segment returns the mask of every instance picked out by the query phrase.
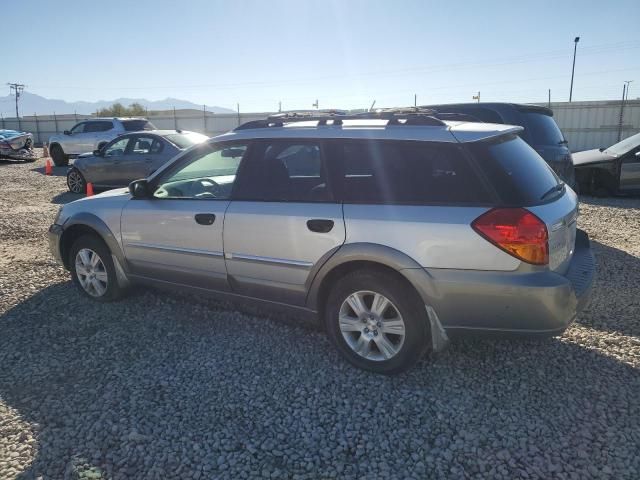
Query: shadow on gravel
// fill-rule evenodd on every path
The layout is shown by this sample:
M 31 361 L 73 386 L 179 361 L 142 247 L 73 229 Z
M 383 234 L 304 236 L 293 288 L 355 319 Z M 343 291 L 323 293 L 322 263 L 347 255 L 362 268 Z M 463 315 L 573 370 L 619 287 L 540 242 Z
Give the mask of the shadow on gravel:
M 585 195 L 579 195 L 579 202 L 590 205 L 617 208 L 640 208 L 640 196 L 636 195 L 609 197 L 596 197 Z
M 52 172 L 51 176 L 64 177 L 66 177 L 68 169 L 68 166 L 63 166 L 55 167 L 57 166 L 52 166 Z M 41 167 L 32 168 L 31 171 L 38 173 L 42 175 L 45 175 L 45 169 L 44 165 Z
M 56 204 L 65 204 L 85 197 L 85 194 L 77 194 L 67 191 L 68 192 L 63 192 L 56 195 L 51 199 L 51 203 Z
M 68 282 L 47 287 L 0 316 L 0 398 L 33 425 L 38 444 L 34 461 L 18 478 L 232 478 L 267 475 L 285 479 L 296 473 L 312 478 L 463 477 L 516 478 L 524 471 L 539 478 L 550 478 L 563 471 L 572 471 L 581 479 L 611 473 L 617 478 L 630 478 L 638 466 L 637 455 L 640 427 L 640 374 L 630 366 L 566 339 L 535 341 L 461 340 L 402 376 L 389 378 L 361 372 L 343 363 L 322 333 L 315 330 L 223 309 L 216 304 L 146 290 L 113 305 L 85 300 Z
M 591 244 L 596 260 L 596 279 L 592 292 L 592 298 L 589 307 L 578 316 L 578 323 L 603 331 L 614 331 L 625 335 L 640 336 L 640 296 L 638 279 L 640 279 L 640 258 L 629 254 L 622 250 L 605 245 L 592 239 Z

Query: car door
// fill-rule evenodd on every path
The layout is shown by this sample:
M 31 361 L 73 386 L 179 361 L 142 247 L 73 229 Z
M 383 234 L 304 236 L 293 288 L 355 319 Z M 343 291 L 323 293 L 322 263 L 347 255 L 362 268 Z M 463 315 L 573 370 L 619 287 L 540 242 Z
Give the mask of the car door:
M 625 191 L 640 190 L 640 147 L 635 147 L 621 159 L 620 174 L 620 190 Z
M 249 296 L 303 306 L 306 299 L 306 284 L 314 267 L 328 258 L 345 240 L 345 231 L 341 204 L 334 201 L 329 178 L 329 171 L 321 141 L 294 139 L 256 142 L 246 165 L 241 171 L 238 185 L 225 216 L 224 249 L 228 275 L 235 292 Z
M 116 176 L 115 180 L 118 185 L 127 185 L 132 181 L 136 179 L 145 178 L 154 171 L 161 165 L 159 161 L 162 157 L 163 143 L 159 138 L 153 135 L 147 135 L 138 134 L 130 136 L 131 140 L 125 152 L 125 154 L 119 161 L 118 167 L 115 171 Z
M 121 220 L 122 243 L 132 275 L 139 277 L 172 284 L 222 291 L 229 289 L 223 251 L 223 223 L 237 171 L 247 149 L 247 143 L 228 143 L 212 144 L 206 143 L 195 148 L 159 174 L 158 178 L 149 179 L 153 194 L 147 199 L 131 199 L 123 210 Z
M 90 134 L 85 131 L 89 122 L 80 122 L 72 128 L 65 140 L 63 147 L 65 154 L 76 155 L 90 151 L 91 149 L 87 147 Z
M 92 176 L 94 184 L 106 186 L 117 186 L 122 185 L 121 179 L 122 175 L 120 171 L 122 162 L 127 158 L 131 136 L 121 136 L 107 144 L 102 150 L 100 156 L 96 157 L 97 161 L 92 167 L 93 172 Z

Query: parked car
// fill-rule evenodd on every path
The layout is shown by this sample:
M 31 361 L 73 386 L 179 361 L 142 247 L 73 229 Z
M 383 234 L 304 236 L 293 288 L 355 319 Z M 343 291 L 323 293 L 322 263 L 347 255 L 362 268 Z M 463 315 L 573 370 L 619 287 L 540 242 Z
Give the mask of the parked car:
M 94 152 L 80 155 L 75 161 L 67 173 L 67 186 L 72 193 L 85 193 L 87 182 L 91 182 L 96 188 L 110 188 L 126 186 L 133 180 L 147 177 L 156 170 L 182 151 L 192 146 L 206 141 L 208 137 L 199 133 L 177 130 L 153 130 L 121 135 Z
M 481 103 L 430 105 L 422 107 L 434 110 L 439 113 L 451 113 L 464 114 L 483 122 L 492 123 L 517 125 L 524 128 L 519 135 L 547 162 L 561 179 L 571 187 L 575 187 L 575 176 L 571 154 L 568 143 L 554 119 L 552 110 L 543 106 L 520 104 L 487 102 Z
M 121 297 L 130 283 L 191 290 L 204 295 L 279 308 L 321 320 L 340 353 L 355 366 L 387 375 L 408 369 L 428 350 L 440 348 L 451 335 L 462 333 L 491 333 L 550 336 L 562 334 L 588 300 L 595 266 L 587 235 L 576 228 L 577 195 L 560 181 L 538 154 L 518 136 L 522 127 L 443 121 L 429 116 L 392 111 L 369 116 L 278 116 L 246 124 L 180 154 L 148 178 L 132 182 L 128 189 L 113 190 L 64 205 L 49 230 L 52 254 L 70 271 L 74 282 L 85 295 L 103 303 Z
M 576 171 L 576 177 L 582 193 L 587 193 L 599 196 L 606 196 L 611 194 L 628 193 L 640 193 L 640 132 L 606 148 L 578 152 L 573 155 L 573 160 Z
M 37 158 L 37 156 L 33 148 L 33 137 L 31 133 L 11 130 L 0 129 L 0 158 L 4 158 L 16 160 L 33 161 Z
M 70 158 L 74 158 L 83 153 L 100 149 L 110 141 L 123 133 L 147 130 L 155 130 L 155 125 L 143 118 L 95 118 L 79 122 L 70 130 L 65 130 L 63 134 L 57 134 L 50 137 L 48 143 L 50 154 L 55 165 L 60 166 L 68 165 Z

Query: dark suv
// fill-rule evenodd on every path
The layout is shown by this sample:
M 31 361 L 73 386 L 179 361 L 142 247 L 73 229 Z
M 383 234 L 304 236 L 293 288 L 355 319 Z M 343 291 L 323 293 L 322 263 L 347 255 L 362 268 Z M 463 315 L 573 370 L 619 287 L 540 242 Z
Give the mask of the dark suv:
M 564 182 L 573 187 L 575 186 L 575 174 L 570 150 L 562 132 L 554 120 L 552 110 L 542 106 L 507 103 L 469 103 L 464 104 L 427 105 L 423 107 L 434 110 L 440 114 L 461 114 L 466 115 L 468 119 L 491 123 L 518 125 L 524 128 L 520 135 L 553 169 Z M 446 115 L 440 117 L 446 119 Z

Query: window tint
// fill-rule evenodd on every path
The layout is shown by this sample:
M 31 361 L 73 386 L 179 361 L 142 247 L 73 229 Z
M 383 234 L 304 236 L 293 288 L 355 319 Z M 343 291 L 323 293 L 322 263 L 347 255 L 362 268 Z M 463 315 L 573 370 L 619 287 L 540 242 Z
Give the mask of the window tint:
M 479 179 L 458 147 L 451 145 L 419 142 L 377 141 L 355 141 L 341 145 L 343 161 L 342 184 L 342 196 L 345 202 L 368 203 L 392 203 L 417 204 L 442 203 L 481 203 L 488 202 L 489 198 Z
M 146 120 L 123 120 L 122 123 L 124 127 L 125 131 L 135 131 L 152 130 L 156 129 L 154 125 L 150 122 Z
M 115 141 L 115 142 L 110 145 L 106 147 L 104 157 L 115 157 L 124 155 L 128 144 L 130 140 L 129 136 Z
M 249 200 L 281 201 L 294 202 L 316 202 L 327 201 L 331 199 L 330 191 L 327 185 L 322 158 L 320 144 L 316 142 L 284 141 L 257 143 L 255 153 L 249 166 L 243 173 L 242 185 L 239 190 L 237 198 Z
M 191 152 L 191 159 L 184 165 L 170 172 L 160 183 L 153 195 L 158 198 L 224 199 L 229 198 L 234 184 L 239 165 L 247 150 L 247 144 L 219 145 L 205 144 Z
M 83 122 L 78 124 L 71 129 L 71 133 L 74 134 L 83 133 L 85 128 L 86 122 Z
M 488 142 L 486 141 L 467 144 L 470 150 L 476 158 L 481 169 L 485 171 L 503 201 L 508 204 L 523 206 L 539 204 L 543 195 L 552 188 L 558 184 L 559 180 L 544 160 L 539 156 L 537 152 L 521 139 L 515 135 L 507 135 Z
M 113 128 L 112 122 L 108 121 L 94 121 L 92 122 L 87 122 L 85 126 L 85 132 L 102 132 L 107 131 Z
M 526 123 L 525 127 L 530 137 L 533 144 L 542 145 L 557 145 L 565 141 L 564 137 L 561 131 L 555 121 L 551 116 L 536 112 L 523 112 Z
M 163 144 L 156 138 L 152 137 L 139 136 L 132 139 L 133 145 L 131 151 L 132 154 L 146 155 L 159 153 L 162 149 Z

